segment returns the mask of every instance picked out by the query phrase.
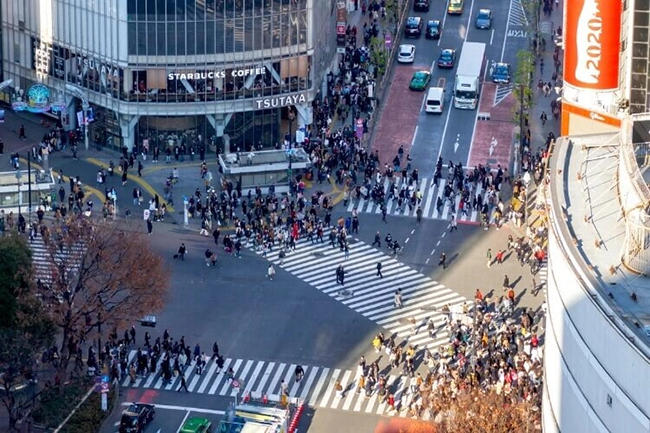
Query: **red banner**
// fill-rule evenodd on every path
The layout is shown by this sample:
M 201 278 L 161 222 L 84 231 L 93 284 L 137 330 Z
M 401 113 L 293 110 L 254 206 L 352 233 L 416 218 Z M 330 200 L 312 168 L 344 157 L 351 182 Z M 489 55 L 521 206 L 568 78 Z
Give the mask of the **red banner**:
M 564 48 L 564 69 L 565 81 L 569 84 L 582 89 L 612 90 L 618 88 L 621 21 L 622 4 L 620 0 L 566 0 L 564 5 L 565 9 Z

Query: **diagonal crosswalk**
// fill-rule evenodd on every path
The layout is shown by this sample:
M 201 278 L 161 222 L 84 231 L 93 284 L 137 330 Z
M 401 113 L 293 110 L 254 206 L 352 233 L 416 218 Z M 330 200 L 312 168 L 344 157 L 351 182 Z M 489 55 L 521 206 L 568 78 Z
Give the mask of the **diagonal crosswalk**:
M 313 407 L 325 408 L 379 415 L 387 414 L 388 408 L 374 390 L 370 396 L 366 396 L 365 392 L 356 393 L 356 372 L 351 370 L 331 369 L 326 367 L 303 365 L 304 377 L 300 382 L 296 382 L 294 375 L 296 364 L 270 361 L 225 358 L 223 369 L 219 370 L 215 361 L 209 360 L 202 373 L 198 375 L 194 360 L 184 371 L 189 392 L 204 395 L 232 397 L 238 395 L 261 396 L 265 395 L 271 400 L 279 399 L 282 379 L 287 385 L 289 398 L 298 398 Z M 139 389 L 153 389 L 161 391 L 177 391 L 180 387 L 180 375 L 173 377 L 169 383 L 164 383 L 160 369 L 156 372 L 137 378 L 133 383 L 129 377 L 122 379 L 122 386 Z M 401 400 L 405 402 L 411 395 L 410 387 L 412 379 L 392 370 L 387 377 L 387 390 L 395 395 L 399 416 L 407 416 L 406 405 L 400 406 Z M 239 383 L 239 388 L 235 388 L 225 373 L 229 367 L 233 368 L 235 380 Z M 337 395 L 334 385 L 338 379 L 341 383 L 345 392 L 342 398 Z M 128 356 L 129 362 L 134 361 L 137 351 L 132 349 Z
M 528 21 L 524 7 L 521 0 L 512 0 L 511 8 L 510 9 L 508 19 L 508 26 L 521 26 L 525 27 L 528 26 Z
M 432 348 L 445 343 L 448 339 L 446 330 L 440 330 L 434 337 L 430 336 L 427 327 L 428 320 L 432 320 L 437 328 L 442 328 L 446 317 L 440 311 L 447 304 L 452 312 L 459 312 L 468 300 L 445 286 L 418 272 L 387 254 L 357 239 L 350 239 L 350 257 L 346 260 L 343 252 L 327 243 L 318 242 L 314 237 L 314 244 L 308 238 L 300 238 L 296 244 L 296 250 L 287 252 L 284 258 L 279 258 L 279 248 L 267 253 L 266 259 L 288 272 L 388 330 L 397 337 L 407 339 L 410 344 Z M 343 264 L 345 271 L 345 285 L 340 285 L 336 280 L 336 269 Z M 394 307 L 394 293 L 399 287 L 402 293 L 403 308 Z M 382 263 L 383 278 L 378 277 L 376 268 L 378 262 Z M 415 318 L 415 330 L 412 322 Z
M 46 284 L 52 282 L 52 274 L 55 270 L 56 265 L 62 264 L 66 264 L 69 272 L 76 270 L 76 259 L 80 258 L 83 253 L 83 247 L 75 247 L 70 250 L 65 250 L 57 252 L 53 255 L 45 244 L 43 237 L 38 235 L 28 241 L 32 254 L 32 259 L 34 268 L 35 278 Z M 72 259 L 68 256 L 72 254 Z
M 443 179 L 439 179 L 437 184 L 433 178 L 422 178 L 418 187 L 423 196 L 419 206 L 422 210 L 422 218 L 449 220 L 452 215 L 456 215 L 458 221 L 467 221 L 476 222 L 480 221 L 480 212 L 477 210 L 473 210 L 468 207 L 465 212 L 460 212 L 460 199 L 457 195 L 454 206 L 452 206 L 449 200 L 445 200 L 444 194 L 444 190 L 447 180 Z M 354 200 L 350 200 L 347 206 L 347 211 L 352 212 L 355 208 L 360 213 L 381 214 L 381 203 L 368 199 L 361 198 Z M 397 199 L 389 199 L 386 203 L 387 215 L 416 217 L 417 207 L 410 207 L 406 204 L 400 208 Z M 475 189 L 471 198 L 477 197 L 481 195 L 486 198 L 481 184 L 479 183 Z M 394 181 L 399 191 L 402 189 L 402 184 L 407 182 L 400 177 L 395 177 Z M 388 197 L 388 190 L 392 182 L 388 178 L 384 178 L 384 190 Z M 436 205 L 439 197 L 443 202 L 443 206 L 438 210 Z

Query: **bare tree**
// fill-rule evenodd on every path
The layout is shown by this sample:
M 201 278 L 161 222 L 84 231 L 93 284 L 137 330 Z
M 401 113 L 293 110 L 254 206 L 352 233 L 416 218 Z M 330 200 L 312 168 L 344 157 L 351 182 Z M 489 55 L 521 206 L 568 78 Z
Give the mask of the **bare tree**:
M 485 390 L 477 386 L 472 386 L 464 389 L 452 392 L 448 389 L 422 393 L 423 409 L 433 416 L 432 421 L 413 421 L 401 426 L 395 430 L 401 433 L 450 433 L 454 432 L 477 433 L 532 432 L 541 431 L 541 419 L 539 403 L 539 399 L 521 400 L 514 395 L 498 394 L 491 390 Z
M 69 361 L 79 345 L 96 326 L 99 330 L 102 324 L 119 326 L 156 311 L 163 306 L 169 289 L 169 273 L 161 257 L 151 249 L 146 237 L 136 232 L 123 230 L 117 226 L 97 223 L 87 218 L 71 217 L 63 222 L 53 224 L 43 234 L 47 249 L 46 260 L 47 276 L 38 282 L 39 291 L 49 305 L 52 317 L 59 329 L 61 339 L 60 360 L 58 370 L 59 378 L 63 380 L 67 376 Z

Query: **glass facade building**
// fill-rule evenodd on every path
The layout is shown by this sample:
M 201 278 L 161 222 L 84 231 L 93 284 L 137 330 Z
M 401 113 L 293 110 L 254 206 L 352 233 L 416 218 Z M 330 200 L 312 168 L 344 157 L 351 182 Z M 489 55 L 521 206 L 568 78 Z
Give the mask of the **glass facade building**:
M 3 36 L 3 69 L 6 79 L 13 78 L 16 92 L 24 91 L 36 82 L 48 86 L 53 98 L 64 100 L 66 107 L 60 116 L 65 129 L 76 128 L 80 102 L 66 91 L 66 84 L 75 86 L 84 92 L 92 108 L 91 138 L 121 147 L 154 142 L 197 143 L 243 149 L 260 144 L 268 146 L 280 142 L 287 132 L 312 123 L 311 103 L 317 96 L 336 55 L 336 0 L 1 0 Z

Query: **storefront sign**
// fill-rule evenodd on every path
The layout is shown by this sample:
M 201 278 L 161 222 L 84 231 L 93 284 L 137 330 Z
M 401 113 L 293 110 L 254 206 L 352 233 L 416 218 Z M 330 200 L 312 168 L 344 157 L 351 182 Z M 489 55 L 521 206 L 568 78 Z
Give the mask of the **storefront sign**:
M 170 80 L 189 80 L 223 78 L 227 76 L 234 77 L 243 77 L 261 75 L 265 74 L 267 70 L 265 67 L 256 67 L 254 68 L 235 69 L 227 71 L 226 70 L 208 71 L 199 71 L 187 73 L 186 72 L 180 73 L 169 73 L 167 77 Z
M 258 109 L 278 108 L 307 102 L 306 95 L 303 93 L 298 93 L 300 94 L 265 98 L 259 99 L 255 101 L 256 107 Z
M 619 88 L 619 61 L 622 0 L 572 0 L 565 4 L 565 79 L 568 84 L 584 89 L 610 90 Z
M 76 53 L 67 48 L 48 42 L 43 42 L 38 38 L 32 36 L 32 67 L 39 75 L 50 76 L 67 81 L 75 81 L 75 85 L 94 90 L 105 91 L 109 89 L 121 89 L 124 73 L 119 67 L 93 57 Z
M 12 104 L 12 108 L 16 111 L 29 111 L 35 113 L 42 113 L 50 110 L 50 90 L 46 86 L 39 84 L 34 84 L 28 90 L 26 94 L 18 93 L 14 97 L 15 99 Z

